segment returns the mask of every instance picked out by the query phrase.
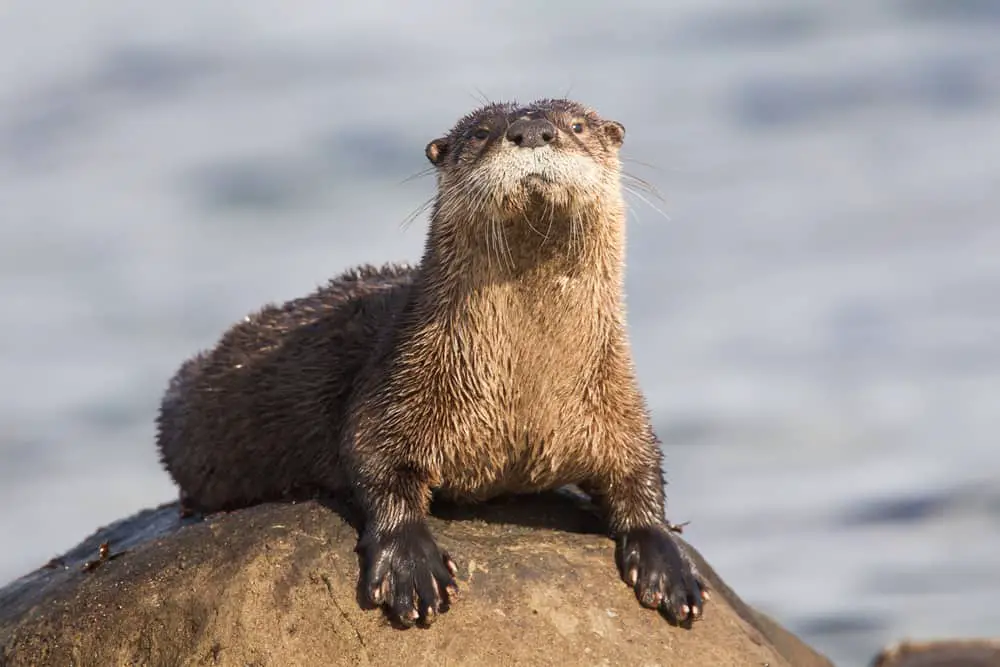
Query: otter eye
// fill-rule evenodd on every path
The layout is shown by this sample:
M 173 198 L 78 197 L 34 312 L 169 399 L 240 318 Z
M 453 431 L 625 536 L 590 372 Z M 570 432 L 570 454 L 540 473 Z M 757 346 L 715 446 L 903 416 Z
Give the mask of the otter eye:
M 489 137 L 490 133 L 489 129 L 484 127 L 480 127 L 473 133 L 473 137 L 478 140 L 484 140 Z
M 586 126 L 581 122 L 576 122 L 571 125 L 572 131 L 577 134 L 582 134 Z

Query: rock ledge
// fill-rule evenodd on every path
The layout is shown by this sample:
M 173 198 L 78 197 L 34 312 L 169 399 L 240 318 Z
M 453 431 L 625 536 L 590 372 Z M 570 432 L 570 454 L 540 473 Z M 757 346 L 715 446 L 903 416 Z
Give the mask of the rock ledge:
M 458 561 L 461 598 L 431 628 L 400 630 L 389 625 L 381 611 L 361 608 L 357 588 L 356 530 L 337 512 L 317 502 L 262 505 L 205 519 L 179 519 L 176 503 L 145 511 L 99 531 L 64 556 L 0 590 L 0 665 L 255 665 L 662 665 L 831 667 L 831 663 L 767 617 L 746 606 L 692 550 L 714 591 L 704 619 L 689 629 L 672 626 L 658 613 L 642 609 L 613 566 L 613 545 L 581 502 L 557 493 L 466 508 L 436 508 L 431 530 Z M 103 542 L 110 542 L 110 558 L 92 565 Z

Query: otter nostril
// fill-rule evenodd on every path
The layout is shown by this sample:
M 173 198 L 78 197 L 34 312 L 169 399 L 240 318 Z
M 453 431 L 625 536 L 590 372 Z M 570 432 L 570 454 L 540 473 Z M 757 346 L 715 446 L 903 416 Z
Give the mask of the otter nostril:
M 515 121 L 509 126 L 505 136 L 507 140 L 522 148 L 533 148 L 542 147 L 551 143 L 557 138 L 557 132 L 555 126 L 549 121 L 543 118 L 523 118 Z

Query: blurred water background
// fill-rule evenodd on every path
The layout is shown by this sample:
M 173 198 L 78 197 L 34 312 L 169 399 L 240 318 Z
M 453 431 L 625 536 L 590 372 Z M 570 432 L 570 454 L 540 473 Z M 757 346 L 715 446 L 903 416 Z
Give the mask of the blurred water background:
M 685 533 L 743 596 L 845 665 L 862 664 L 883 642 L 902 636 L 982 635 L 1000 630 L 1000 0 L 916 0 L 840 3 L 817 0 L 525 3 L 376 0 L 360 3 L 175 0 L 171 2 L 5 2 L 0 9 L 0 300 L 0 584 L 40 565 L 105 523 L 176 496 L 154 453 L 153 420 L 161 393 L 180 360 L 213 343 L 226 326 L 266 301 L 292 299 L 354 262 L 419 258 L 425 221 L 400 225 L 434 191 L 431 177 L 404 181 L 426 166 L 422 148 L 485 95 L 493 99 L 572 95 L 627 125 L 626 166 L 664 194 L 655 209 L 631 196 L 629 296 L 631 334 L 640 375 L 667 452 L 670 518 L 693 521 Z

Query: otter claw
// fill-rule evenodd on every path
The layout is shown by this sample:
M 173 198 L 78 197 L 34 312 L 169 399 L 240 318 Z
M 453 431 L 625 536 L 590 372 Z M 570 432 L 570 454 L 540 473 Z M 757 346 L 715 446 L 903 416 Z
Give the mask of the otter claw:
M 705 598 L 703 594 L 703 584 L 696 570 L 668 531 L 660 527 L 650 527 L 630 530 L 619 538 L 616 556 L 624 579 L 633 587 L 642 606 L 662 609 L 677 622 L 694 621 L 700 616 Z
M 430 625 L 439 612 L 447 610 L 450 590 L 457 590 L 457 585 L 448 565 L 450 558 L 438 548 L 425 525 L 421 523 L 408 525 L 380 536 L 370 533 L 366 534 L 360 545 L 366 557 L 365 586 L 373 603 L 385 607 L 390 614 L 403 625 L 408 627 L 420 621 Z

